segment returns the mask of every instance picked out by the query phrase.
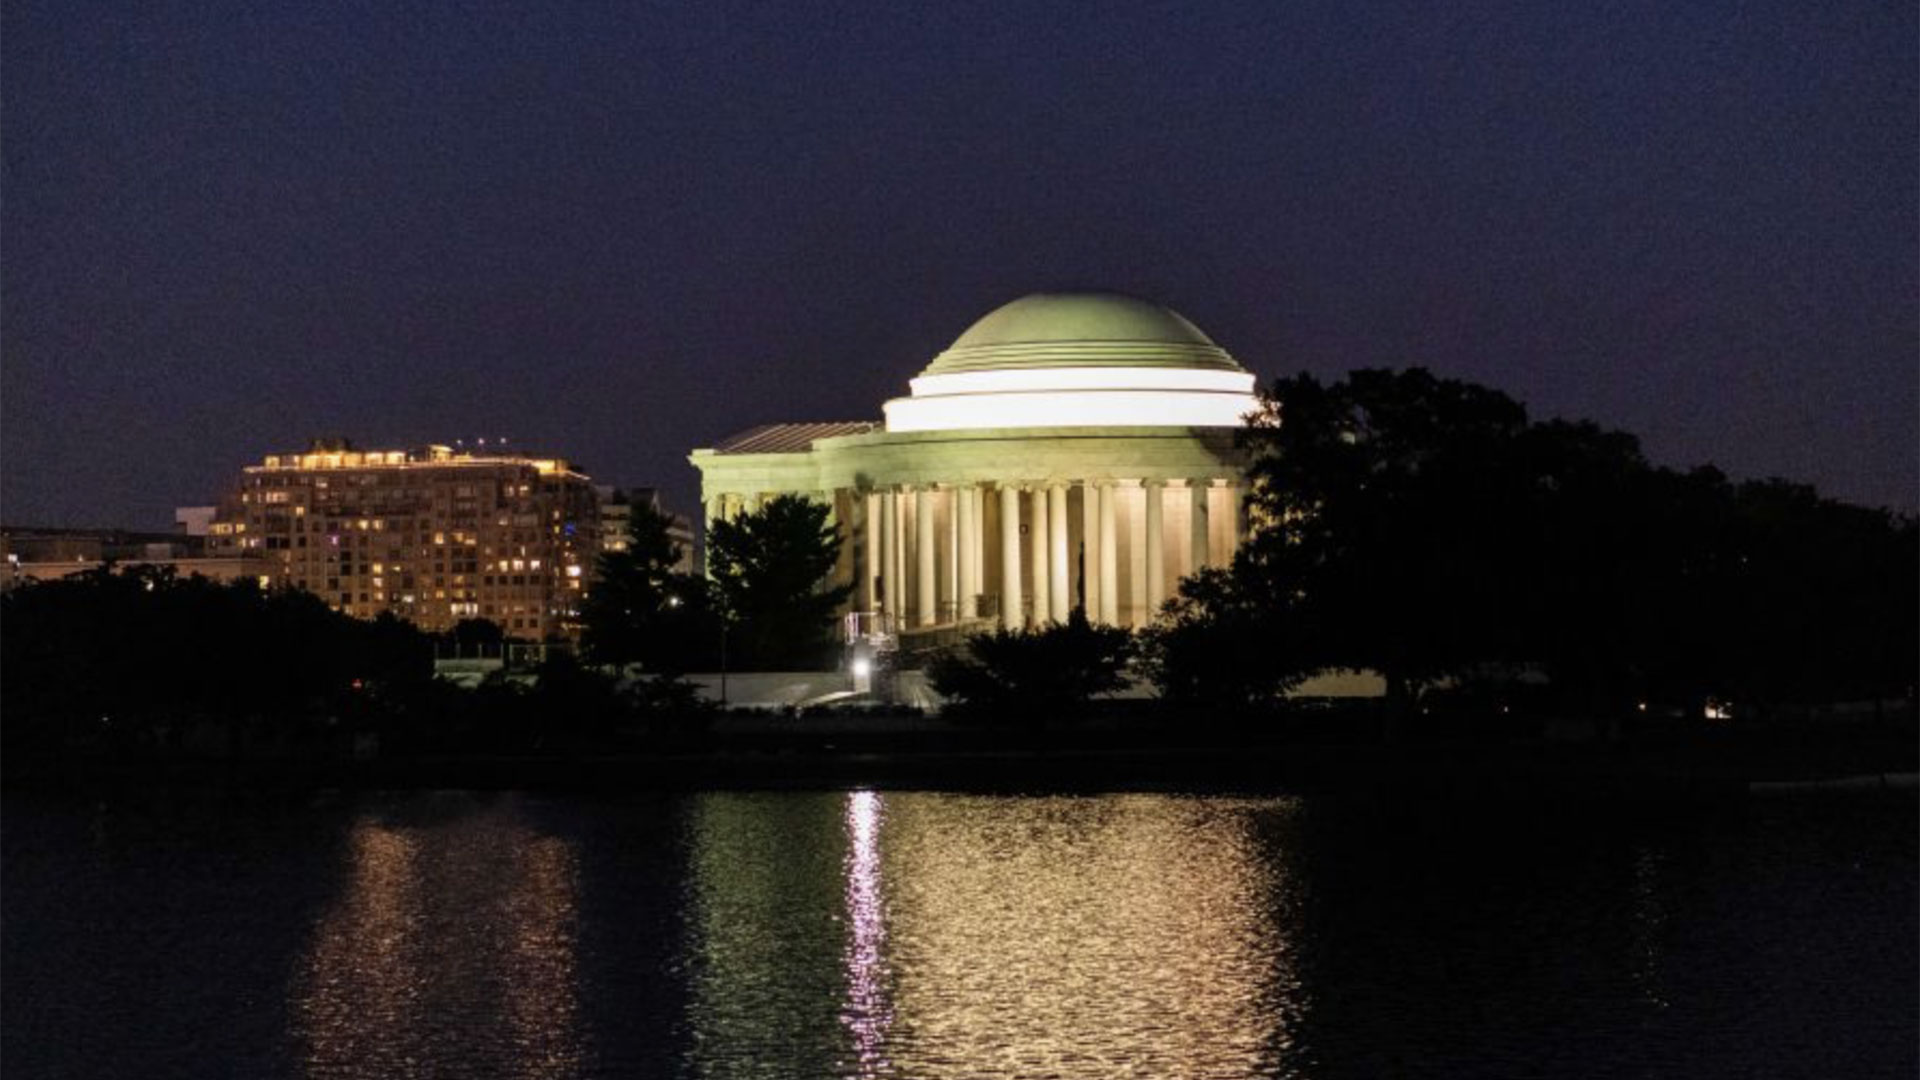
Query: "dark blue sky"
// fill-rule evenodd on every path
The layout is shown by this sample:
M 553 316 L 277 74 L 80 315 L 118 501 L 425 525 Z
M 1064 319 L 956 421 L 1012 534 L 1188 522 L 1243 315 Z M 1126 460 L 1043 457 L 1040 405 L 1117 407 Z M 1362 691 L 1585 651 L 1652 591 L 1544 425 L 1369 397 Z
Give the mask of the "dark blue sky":
M 0 16 L 0 517 L 9 522 L 167 527 L 174 504 L 210 501 L 243 464 L 325 433 L 388 446 L 484 436 L 569 455 L 609 482 L 662 485 L 684 510 L 695 488 L 685 452 L 760 421 L 867 418 L 979 313 L 1036 289 L 1100 286 L 1171 304 L 1262 375 L 1416 364 L 1504 389 L 1542 416 L 1587 417 L 1640 434 L 1655 461 L 1801 479 L 1856 502 L 1915 507 L 1920 397 L 1920 60 L 1914 4 L 1169 3 L 1047 8 L 1038 4 L 684 4 L 126 3 L 8 0 Z

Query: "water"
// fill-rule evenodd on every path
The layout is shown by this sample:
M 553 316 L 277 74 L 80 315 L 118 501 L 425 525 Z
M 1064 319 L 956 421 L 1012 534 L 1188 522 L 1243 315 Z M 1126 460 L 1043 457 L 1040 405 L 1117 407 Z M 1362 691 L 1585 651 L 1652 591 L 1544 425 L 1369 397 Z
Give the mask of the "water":
M 1910 798 L 1792 798 L 1646 817 L 1392 809 L 1328 800 L 1121 795 L 1045 798 L 855 792 L 831 794 L 728 793 L 619 800 L 471 793 L 6 801 L 0 903 L 0 1069 L 6 1077 L 864 1077 L 1915 1076 L 1918 1032 L 1915 802 Z

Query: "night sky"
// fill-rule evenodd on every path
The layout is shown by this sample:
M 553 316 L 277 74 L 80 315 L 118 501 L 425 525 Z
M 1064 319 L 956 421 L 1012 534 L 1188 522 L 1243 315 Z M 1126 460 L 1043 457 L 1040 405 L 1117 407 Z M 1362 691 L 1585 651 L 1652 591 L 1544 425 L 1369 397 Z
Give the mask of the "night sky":
M 325 434 L 385 447 L 481 437 L 572 457 L 601 481 L 660 487 L 690 510 L 697 481 L 685 453 L 757 422 L 869 418 L 976 316 L 1026 291 L 1105 287 L 1174 306 L 1261 376 L 1417 364 L 1507 390 L 1540 416 L 1586 417 L 1639 434 L 1654 461 L 1805 480 L 1850 501 L 1915 507 L 1920 347 L 1920 33 L 1913 4 L 1736 3 L 1125 3 L 1052 8 L 1028 3 L 405 4 L 265 0 L 95 5 L 69 0 L 7 0 L 0 18 L 0 521 L 168 529 L 174 505 L 211 502 L 243 465 Z

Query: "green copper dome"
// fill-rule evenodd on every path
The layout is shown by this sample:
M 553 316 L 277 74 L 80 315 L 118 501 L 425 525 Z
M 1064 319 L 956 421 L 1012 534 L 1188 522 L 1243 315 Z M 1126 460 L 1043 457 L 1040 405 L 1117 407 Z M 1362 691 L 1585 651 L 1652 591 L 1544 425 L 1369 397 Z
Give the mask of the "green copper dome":
M 1137 367 L 1194 369 L 1240 372 L 1244 370 L 1233 358 L 1184 317 L 1161 305 L 1117 293 L 1034 293 L 1001 306 L 975 322 L 922 372 L 922 377 L 982 371 L 1079 367 Z

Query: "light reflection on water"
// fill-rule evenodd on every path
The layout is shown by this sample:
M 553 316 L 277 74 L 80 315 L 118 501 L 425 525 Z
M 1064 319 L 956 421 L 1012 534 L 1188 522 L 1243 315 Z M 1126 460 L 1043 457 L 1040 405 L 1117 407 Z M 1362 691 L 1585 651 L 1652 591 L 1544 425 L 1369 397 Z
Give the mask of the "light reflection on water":
M 929 800 L 910 796 L 890 800 L 885 854 L 888 940 L 896 978 L 894 1055 L 904 1076 L 1249 1076 L 1269 1073 L 1287 1044 L 1287 1020 L 1301 1007 L 1300 988 L 1289 975 L 1281 876 L 1248 839 L 1249 814 L 1283 809 L 1278 800 L 1259 804 L 1146 797 L 1032 800 L 1011 816 L 996 799 Z
M 885 1039 L 893 1018 L 884 955 L 887 921 L 881 889 L 879 835 L 882 819 L 882 796 L 870 791 L 857 791 L 846 795 L 846 815 L 849 851 L 846 860 L 846 918 L 849 938 L 846 949 L 847 999 L 842 1019 L 852 1034 L 858 1077 L 875 1077 L 888 1074 Z
M 1252 832 L 1254 820 L 1291 811 L 1290 800 L 1173 799 L 1156 796 L 1028 799 L 858 792 L 837 796 L 710 795 L 697 799 L 691 832 L 694 908 L 686 946 L 698 959 L 688 1018 L 693 1069 L 700 1076 L 804 1076 L 791 1062 L 812 1058 L 843 1076 L 1246 1076 L 1272 1072 L 1307 996 L 1294 974 L 1284 919 L 1294 909 L 1280 865 Z M 822 926 L 815 891 L 824 872 L 839 877 L 833 927 Z M 825 929 L 833 933 L 839 963 L 824 965 Z M 816 1007 L 833 1001 L 832 1027 Z
M 1303 1077 L 1321 1080 L 1391 1076 L 1915 1075 L 1920 995 L 1912 978 L 1920 920 L 1914 804 L 1798 802 L 1622 822 L 1605 815 L 1479 814 L 1294 800 L 1134 795 L 1046 798 L 859 792 L 710 794 L 605 800 L 451 793 L 335 796 L 317 805 L 7 803 L 0 1009 L 7 1077 L 494 1077 Z
M 535 834 L 516 819 L 510 805 L 432 822 L 401 825 L 366 816 L 354 822 L 348 835 L 348 884 L 321 919 L 294 978 L 292 1016 L 295 1042 L 304 1048 L 305 1073 L 312 1077 L 399 1075 L 438 1071 L 456 1062 L 487 1062 L 488 1072 L 531 1079 L 574 1076 L 583 1058 L 575 970 L 576 886 L 572 851 L 564 840 Z

